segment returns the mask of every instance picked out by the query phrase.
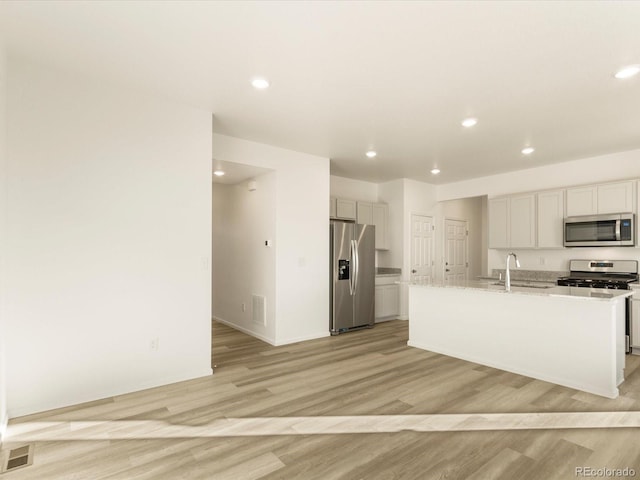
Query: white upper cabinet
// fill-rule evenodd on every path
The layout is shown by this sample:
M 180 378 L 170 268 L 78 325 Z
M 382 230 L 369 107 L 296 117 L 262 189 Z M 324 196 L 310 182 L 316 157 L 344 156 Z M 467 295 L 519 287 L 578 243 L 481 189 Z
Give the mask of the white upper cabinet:
M 387 204 L 379 203 L 363 202 L 333 197 L 330 197 L 330 218 L 334 219 L 353 220 L 360 224 L 375 225 L 375 248 L 379 250 L 386 250 L 389 248 L 388 243 L 388 222 L 389 208 Z
M 598 203 L 597 202 L 597 186 L 592 186 L 572 188 L 567 189 L 566 198 L 566 217 L 597 214 Z
M 623 181 L 568 188 L 564 190 L 541 191 L 489 199 L 488 206 L 488 217 L 489 249 L 521 248 L 534 249 L 564 248 L 564 218 L 575 216 L 626 213 L 636 213 L 636 209 L 640 204 L 640 181 L 636 180 Z M 640 221 L 636 233 L 640 239 Z
M 528 194 L 509 197 L 509 246 L 512 248 L 534 248 L 536 245 L 536 198 L 535 194 Z
M 336 201 L 336 218 L 343 219 L 352 220 L 356 220 L 356 200 L 350 200 L 337 198 Z
M 564 190 L 541 192 L 537 194 L 537 244 L 538 248 L 563 248 L 563 229 L 564 207 Z
M 357 202 L 357 223 L 362 224 L 373 225 L 373 204 L 366 202 Z
M 629 213 L 634 211 L 633 197 L 634 189 L 633 181 L 627 181 L 614 183 L 597 185 L 597 210 L 599 214 L 616 213 Z
M 566 208 L 566 216 L 572 216 L 620 213 L 629 213 L 635 211 L 634 198 L 634 181 L 619 182 L 579 187 L 567 189 Z
M 337 199 L 334 197 L 330 197 L 330 218 L 336 218 L 337 214 Z
M 375 225 L 375 243 L 376 249 L 385 250 L 389 249 L 388 242 L 388 215 L 389 209 L 387 204 L 373 204 L 372 209 L 373 221 L 373 225 Z
M 496 198 L 489 200 L 489 248 L 507 248 L 510 246 L 509 241 L 509 198 Z

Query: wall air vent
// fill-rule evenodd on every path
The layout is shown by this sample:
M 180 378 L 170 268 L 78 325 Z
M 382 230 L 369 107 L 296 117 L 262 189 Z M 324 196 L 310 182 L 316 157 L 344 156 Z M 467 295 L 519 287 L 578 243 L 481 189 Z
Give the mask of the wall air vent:
M 0 474 L 11 472 L 23 467 L 31 465 L 33 461 L 33 449 L 34 445 L 31 444 L 8 450 L 2 451 L 2 463 L 0 466 Z
M 254 323 L 259 325 L 266 326 L 266 297 L 257 295 L 252 295 L 252 319 Z

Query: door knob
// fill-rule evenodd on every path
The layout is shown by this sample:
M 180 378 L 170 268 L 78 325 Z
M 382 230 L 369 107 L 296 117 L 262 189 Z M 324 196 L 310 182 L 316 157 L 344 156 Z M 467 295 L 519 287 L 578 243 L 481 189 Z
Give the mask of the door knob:
M 412 273 L 414 273 L 414 274 L 418 272 L 416 271 L 418 270 L 412 269 Z
M 451 270 L 449 269 L 445 269 L 446 272 L 449 272 Z

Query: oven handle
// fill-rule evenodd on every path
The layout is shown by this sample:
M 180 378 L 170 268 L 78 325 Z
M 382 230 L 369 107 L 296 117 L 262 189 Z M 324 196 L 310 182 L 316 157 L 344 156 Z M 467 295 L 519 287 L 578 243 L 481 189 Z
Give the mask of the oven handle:
M 619 219 L 617 220 L 616 221 L 616 230 L 615 228 L 616 241 L 621 241 L 621 220 Z

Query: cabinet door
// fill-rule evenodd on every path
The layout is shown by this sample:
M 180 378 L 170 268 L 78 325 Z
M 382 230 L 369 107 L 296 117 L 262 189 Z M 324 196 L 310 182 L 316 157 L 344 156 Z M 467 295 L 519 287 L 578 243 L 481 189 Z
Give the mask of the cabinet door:
M 362 224 L 373 225 L 373 204 L 366 202 L 357 202 L 357 223 Z
M 542 192 L 537 194 L 537 246 L 540 248 L 563 248 L 563 242 L 564 194 L 564 190 L 556 191 Z
M 330 197 L 330 218 L 336 218 L 337 214 L 337 199 L 334 197 Z
M 375 318 L 380 318 L 384 317 L 384 286 L 375 286 L 375 309 L 374 307 L 375 314 Z
M 373 204 L 373 224 L 375 227 L 375 241 L 376 249 L 380 249 L 384 250 L 388 249 L 388 242 L 387 238 L 388 234 L 387 230 L 388 218 L 388 204 Z
M 356 218 L 356 202 L 353 200 L 349 200 L 337 198 L 336 203 L 336 218 L 355 220 Z
M 566 213 L 567 217 L 585 215 L 593 215 L 597 213 L 598 204 L 597 203 L 597 186 L 587 186 L 567 189 L 566 198 Z
M 607 184 L 597 185 L 597 210 L 599 214 L 618 213 L 630 213 L 634 211 L 633 198 L 633 182 L 630 181 Z
M 509 230 L 508 226 L 509 216 L 509 205 L 508 198 L 489 199 L 489 248 L 509 248 Z
M 399 316 L 399 285 L 388 285 L 384 287 L 383 296 L 384 308 L 385 316 Z
M 509 236 L 510 240 L 509 245 L 513 248 L 532 248 L 536 246 L 536 233 L 535 194 L 515 196 L 509 198 L 510 203 L 509 210 Z

